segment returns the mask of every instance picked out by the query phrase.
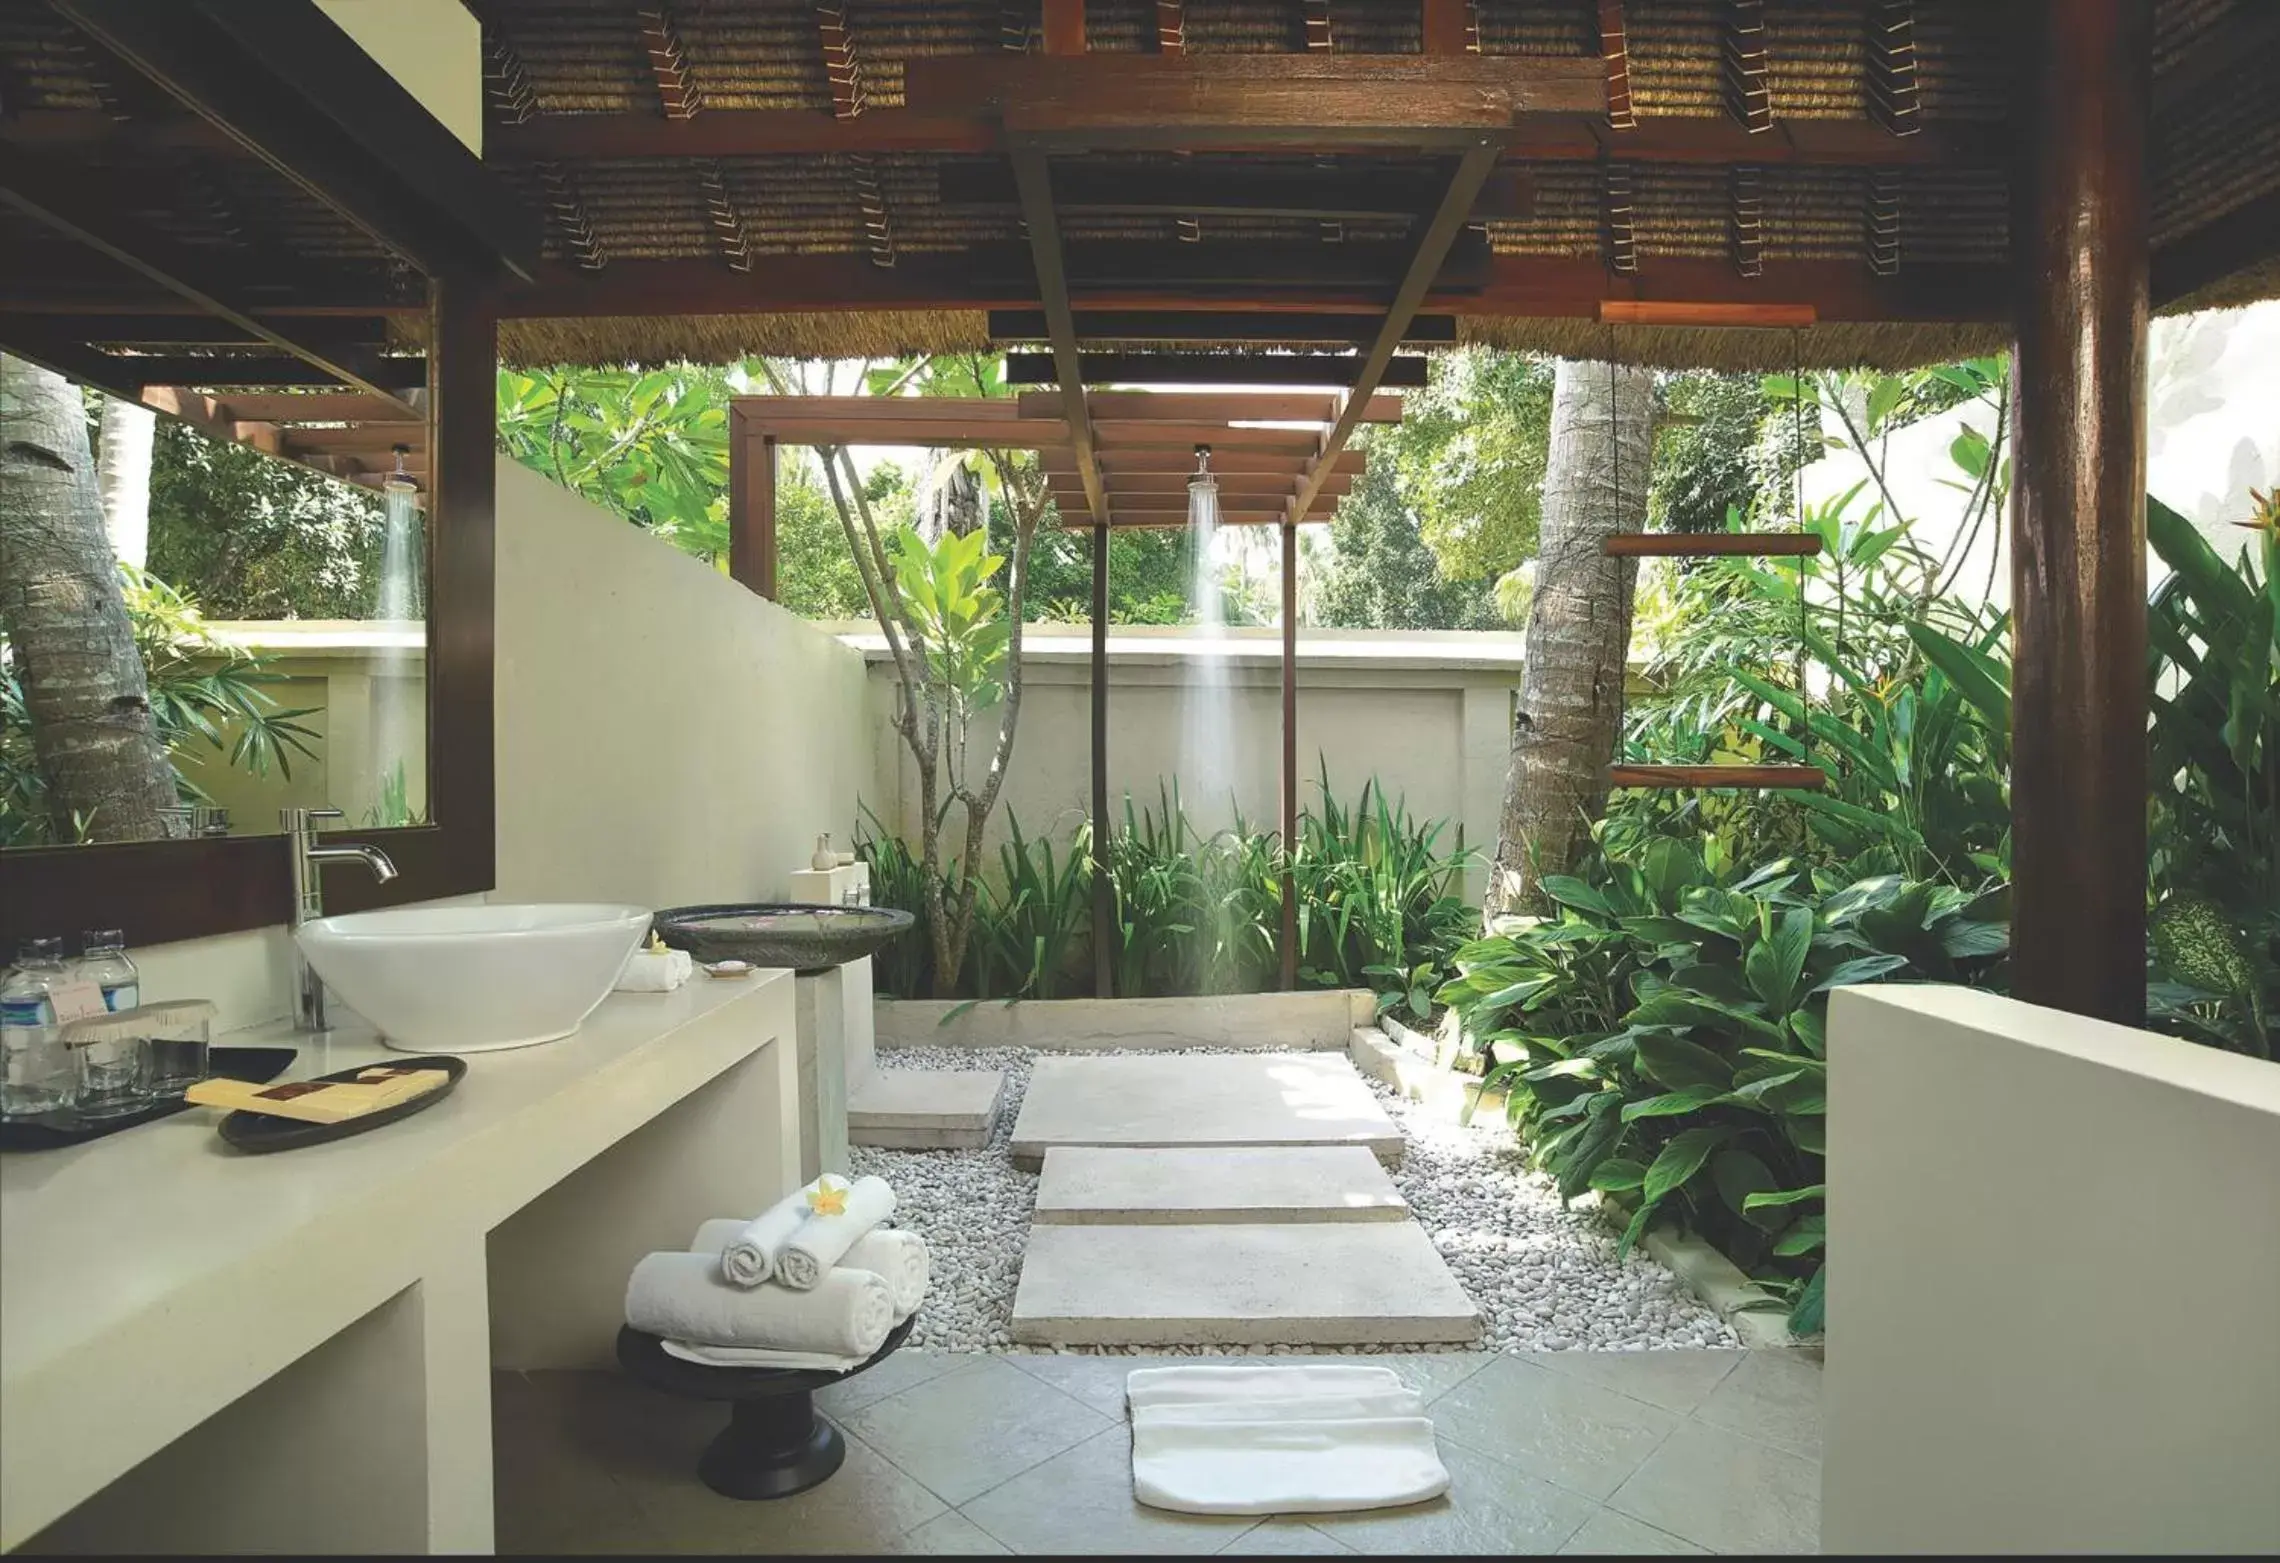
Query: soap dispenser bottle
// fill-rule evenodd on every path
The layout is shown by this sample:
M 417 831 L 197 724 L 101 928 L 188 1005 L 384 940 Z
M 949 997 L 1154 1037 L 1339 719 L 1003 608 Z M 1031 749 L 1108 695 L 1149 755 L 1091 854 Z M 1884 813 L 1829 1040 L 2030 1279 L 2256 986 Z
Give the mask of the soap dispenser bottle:
M 830 832 L 819 834 L 814 852 L 811 858 L 811 868 L 818 872 L 829 872 L 838 866 L 838 856 L 832 847 Z

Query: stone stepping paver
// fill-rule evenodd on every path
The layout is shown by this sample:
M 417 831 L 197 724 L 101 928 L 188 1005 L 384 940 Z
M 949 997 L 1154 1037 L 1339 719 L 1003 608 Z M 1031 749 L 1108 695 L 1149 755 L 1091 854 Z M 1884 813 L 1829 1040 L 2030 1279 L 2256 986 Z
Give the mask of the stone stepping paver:
M 1334 1345 L 1468 1342 L 1479 1338 L 1480 1318 L 1422 1228 L 1412 1221 L 1192 1225 L 1033 1225 L 1014 1303 L 1011 1335 L 1019 1343 L 1070 1345 Z
M 1346 1057 L 1336 1053 L 1179 1055 L 1041 1058 L 1036 1062 L 1012 1136 L 1011 1155 L 1017 1166 L 1036 1170 L 1048 1149 L 1060 1146 L 1156 1147 L 1362 1145 L 1391 1165 L 1402 1155 L 1403 1137 Z
M 877 1069 L 851 1093 L 847 1109 L 848 1139 L 854 1145 L 895 1149 L 978 1149 L 987 1145 L 996 1124 L 1006 1085 L 1002 1070 Z
M 1045 1153 L 1034 1219 L 1039 1224 L 1170 1224 L 1401 1221 L 1410 1210 L 1375 1155 L 1361 1145 L 1152 1149 L 1056 1146 Z

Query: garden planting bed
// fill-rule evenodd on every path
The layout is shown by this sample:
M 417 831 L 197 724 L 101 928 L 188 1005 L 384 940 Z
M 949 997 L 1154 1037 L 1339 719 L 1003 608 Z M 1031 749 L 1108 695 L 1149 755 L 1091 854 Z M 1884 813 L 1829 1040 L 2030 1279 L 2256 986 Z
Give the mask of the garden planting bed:
M 1376 997 L 1366 990 L 1316 989 L 1299 991 L 1156 998 L 983 1000 L 977 1001 L 879 999 L 875 1008 L 875 1033 L 879 1048 L 934 1047 L 953 1049 L 1031 1048 L 1045 1046 L 1062 1052 L 1185 1050 L 1206 1046 L 1237 1050 L 1343 1049 L 1353 1028 L 1371 1024 L 1376 1014 Z
M 1662 1266 L 1640 1252 L 1617 1259 L 1615 1238 L 1587 1198 L 1566 1209 L 1547 1180 L 1528 1170 L 1501 1121 L 1462 1128 L 1376 1082 L 1371 1087 L 1402 1132 L 1405 1153 L 1391 1180 L 1482 1315 L 1482 1339 L 1472 1349 L 1515 1351 L 1735 1346 L 1735 1333 Z M 881 1047 L 879 1068 L 997 1068 L 1007 1072 L 1007 1097 L 992 1144 L 974 1151 L 852 1150 L 851 1171 L 886 1177 L 898 1190 L 897 1222 L 925 1236 L 935 1256 L 935 1282 L 909 1342 L 913 1347 L 939 1351 L 1019 1351 L 1010 1334 L 1012 1305 L 1035 1205 L 1039 1179 L 1011 1163 L 1010 1137 L 1038 1050 L 1024 1047 Z M 1221 1347 L 1060 1348 L 1147 1354 L 1221 1354 Z M 1415 1346 L 1293 1346 L 1274 1350 L 1416 1350 Z M 1254 1355 L 1259 1348 L 1225 1348 L 1228 1354 Z M 1192 1054 L 1235 1051 L 1188 1046 Z

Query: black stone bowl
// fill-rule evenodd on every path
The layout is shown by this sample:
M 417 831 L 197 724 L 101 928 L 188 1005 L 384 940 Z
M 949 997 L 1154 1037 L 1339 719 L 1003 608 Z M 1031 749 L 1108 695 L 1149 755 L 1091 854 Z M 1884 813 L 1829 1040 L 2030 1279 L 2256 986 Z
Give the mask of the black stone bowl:
M 915 926 L 911 913 L 891 908 L 788 903 L 705 904 L 668 909 L 655 913 L 654 930 L 667 946 L 686 951 L 703 963 L 736 959 L 761 967 L 788 967 L 804 973 L 825 970 L 875 953 Z

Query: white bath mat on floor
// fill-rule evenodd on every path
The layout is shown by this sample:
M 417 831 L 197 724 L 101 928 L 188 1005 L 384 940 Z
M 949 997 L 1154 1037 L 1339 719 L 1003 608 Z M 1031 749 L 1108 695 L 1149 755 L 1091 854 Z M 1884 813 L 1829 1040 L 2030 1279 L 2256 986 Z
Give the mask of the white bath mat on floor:
M 1139 1369 L 1127 1377 L 1132 1416 L 1135 1497 L 1151 1507 L 1197 1514 L 1324 1513 L 1390 1507 L 1425 1501 L 1446 1491 L 1450 1480 L 1419 1397 L 1388 1368 L 1301 1365 L 1288 1367 Z

